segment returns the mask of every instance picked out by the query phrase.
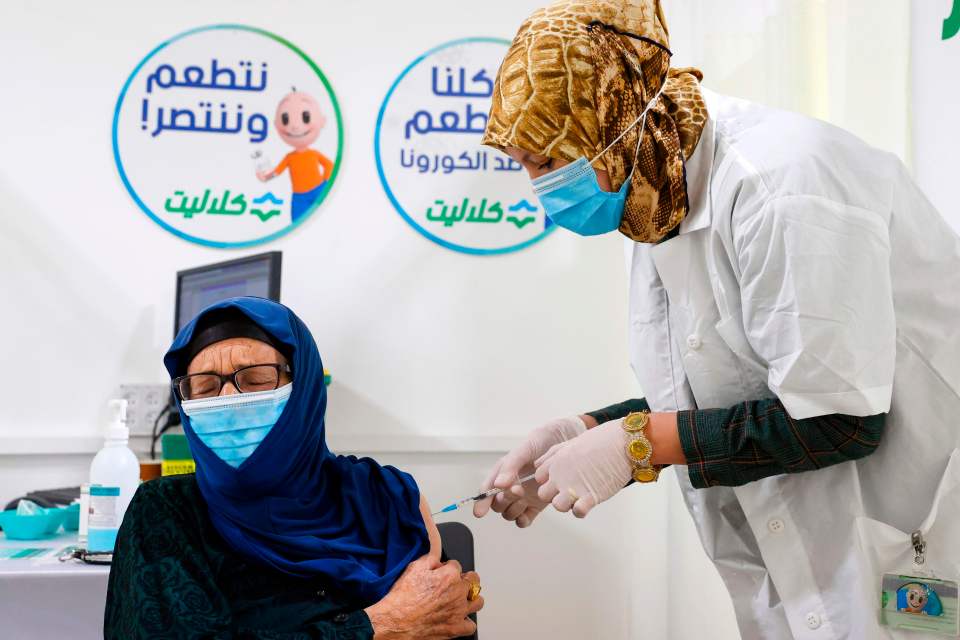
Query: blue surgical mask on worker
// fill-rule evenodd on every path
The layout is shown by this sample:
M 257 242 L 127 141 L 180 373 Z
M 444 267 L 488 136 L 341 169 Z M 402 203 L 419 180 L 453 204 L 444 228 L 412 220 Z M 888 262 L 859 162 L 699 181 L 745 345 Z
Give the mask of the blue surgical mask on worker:
M 236 468 L 254 452 L 277 422 L 285 407 L 292 391 L 292 382 L 275 390 L 235 394 L 183 401 L 181 406 L 196 436 L 223 461 Z
M 557 225 L 584 236 L 605 234 L 618 228 L 623 217 L 626 199 L 645 127 L 647 113 L 653 107 L 663 90 L 664 83 L 653 98 L 648 103 L 639 117 L 612 142 L 589 161 L 584 157 L 539 177 L 532 181 L 533 188 L 549 218 Z M 633 167 L 617 192 L 602 191 L 592 165 L 639 122 L 640 132 L 634 158 Z

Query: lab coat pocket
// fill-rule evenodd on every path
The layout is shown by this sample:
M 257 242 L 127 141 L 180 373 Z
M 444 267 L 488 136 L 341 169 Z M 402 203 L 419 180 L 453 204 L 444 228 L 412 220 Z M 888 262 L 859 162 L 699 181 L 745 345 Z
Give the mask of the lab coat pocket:
M 716 331 L 735 357 L 736 365 L 741 379 L 745 397 L 752 400 L 770 397 L 772 393 L 767 385 L 768 369 L 751 347 L 743 330 L 742 324 L 733 315 L 720 320 L 715 325 Z
M 867 629 L 876 624 L 879 613 L 880 582 L 882 574 L 888 572 L 915 574 L 919 571 L 932 574 L 936 577 L 956 580 L 960 575 L 960 551 L 957 546 L 960 539 L 960 449 L 955 449 L 952 453 L 927 516 L 917 527 L 926 542 L 924 565 L 917 567 L 914 563 L 914 552 L 911 542 L 912 531 L 904 531 L 883 522 L 865 517 L 855 518 L 853 555 L 856 559 L 856 612 L 851 613 L 853 620 L 863 624 L 862 629 Z M 884 629 L 890 638 L 917 638 L 916 634 Z

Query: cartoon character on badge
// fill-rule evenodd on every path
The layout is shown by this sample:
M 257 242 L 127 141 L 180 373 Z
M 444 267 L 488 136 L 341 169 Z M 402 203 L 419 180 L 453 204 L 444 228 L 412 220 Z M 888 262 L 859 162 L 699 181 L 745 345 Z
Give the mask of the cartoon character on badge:
M 309 94 L 297 91 L 295 87 L 278 104 L 275 117 L 275 127 L 282 140 L 293 148 L 272 171 L 257 171 L 257 177 L 262 181 L 268 181 L 289 169 L 292 191 L 291 216 L 294 224 L 310 210 L 323 191 L 334 169 L 334 163 L 325 155 L 309 146 L 315 142 L 326 123 L 326 117 L 321 113 L 319 103 Z
M 937 593 L 927 584 L 915 582 L 903 585 L 897 591 L 897 610 L 901 612 L 919 615 L 939 616 L 943 615 L 943 606 Z

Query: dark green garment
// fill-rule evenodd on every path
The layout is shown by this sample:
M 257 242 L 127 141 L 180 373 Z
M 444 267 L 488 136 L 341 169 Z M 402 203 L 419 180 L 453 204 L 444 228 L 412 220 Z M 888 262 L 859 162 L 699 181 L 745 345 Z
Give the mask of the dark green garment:
M 678 412 L 677 418 L 680 441 L 686 458 L 688 475 L 694 488 L 718 486 L 737 486 L 769 476 L 813 470 L 865 457 L 879 446 L 885 423 L 885 414 L 863 417 L 835 414 L 797 420 L 790 416 L 779 399 L 769 399 L 742 403 L 726 409 L 691 410 Z M 600 423 L 624 417 L 629 413 L 650 410 L 644 398 L 625 401 L 588 414 Z
M 353 603 L 338 597 L 335 585 L 294 577 L 251 563 L 228 547 L 213 525 L 193 474 L 162 478 L 142 484 L 131 502 L 120 529 L 111 570 L 105 615 L 104 638 L 117 640 L 176 638 L 257 639 L 293 640 L 298 639 L 349 640 L 373 638 L 373 630 L 363 608 L 371 603 Z
M 630 413 L 646 411 L 650 411 L 650 407 L 644 397 L 639 399 L 633 399 L 612 405 L 596 411 L 586 413 L 595 419 L 598 424 L 625 417 Z

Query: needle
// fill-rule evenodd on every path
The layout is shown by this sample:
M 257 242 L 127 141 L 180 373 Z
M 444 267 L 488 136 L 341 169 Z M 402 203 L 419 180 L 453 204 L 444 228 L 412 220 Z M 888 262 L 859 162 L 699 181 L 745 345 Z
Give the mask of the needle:
M 444 513 L 452 512 L 467 503 L 483 499 L 500 494 L 505 490 L 501 488 L 493 488 L 475 496 L 469 497 L 453 503 L 445 507 L 439 511 L 432 514 L 434 516 Z M 531 474 L 518 480 L 516 484 L 521 484 L 535 478 L 535 474 Z

